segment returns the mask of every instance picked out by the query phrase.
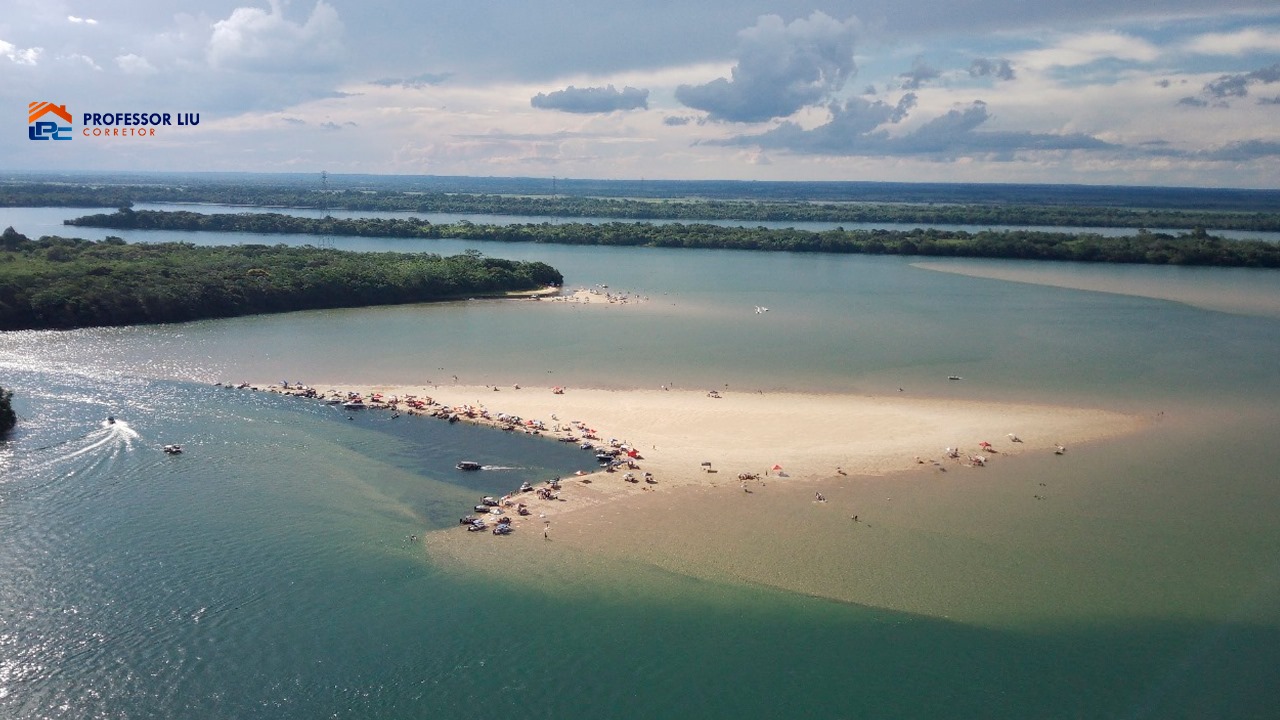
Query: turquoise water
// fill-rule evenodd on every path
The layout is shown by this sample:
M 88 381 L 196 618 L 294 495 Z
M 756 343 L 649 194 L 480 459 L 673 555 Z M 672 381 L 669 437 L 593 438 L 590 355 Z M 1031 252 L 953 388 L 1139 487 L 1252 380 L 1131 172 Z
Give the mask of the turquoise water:
M 1280 694 L 1280 490 L 1274 464 L 1274 429 L 1280 426 L 1280 320 L 1157 300 L 959 276 L 913 269 L 906 259 L 639 249 L 485 245 L 488 255 L 541 258 L 563 270 L 570 285 L 603 283 L 648 295 L 649 302 L 624 308 L 488 301 L 279 315 L 169 326 L 0 335 L 0 385 L 15 389 L 23 422 L 0 449 L 0 717 L 389 718 L 509 713 L 524 717 L 868 717 L 1064 718 L 1271 717 Z M 1069 465 L 999 464 L 969 487 L 910 484 L 898 502 L 944 492 L 956 513 L 882 518 L 897 564 L 866 581 L 955 600 L 954 614 L 853 605 L 627 564 L 556 583 L 528 583 L 432 563 L 420 543 L 424 532 L 451 527 L 476 497 L 580 468 L 584 455 L 570 446 L 423 419 L 364 413 L 211 385 L 214 381 L 451 382 L 455 373 L 465 382 L 836 390 L 1092 404 L 1166 418 L 1133 440 L 1072 450 Z M 1257 274 L 1251 292 L 1280 294 L 1279 275 Z M 503 469 L 471 474 L 452 469 L 464 456 Z M 1224 272 L 1201 268 L 1181 280 L 1213 286 Z M 1029 499 L 1035 481 L 1047 483 L 1054 505 Z M 414 247 L 452 253 L 469 246 L 462 241 Z M 335 247 L 378 247 L 373 241 L 334 238 Z M 188 447 L 181 457 L 160 452 L 171 441 Z

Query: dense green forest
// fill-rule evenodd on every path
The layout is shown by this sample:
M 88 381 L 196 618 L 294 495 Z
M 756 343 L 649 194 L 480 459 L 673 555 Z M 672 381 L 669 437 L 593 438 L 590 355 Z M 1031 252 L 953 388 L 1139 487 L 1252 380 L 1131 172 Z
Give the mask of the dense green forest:
M 545 263 L 512 261 L 485 257 L 476 250 L 450 257 L 421 253 L 360 253 L 317 248 L 256 245 L 200 247 L 185 243 L 129 244 L 116 237 L 98 242 L 50 236 L 33 241 L 9 227 L 0 237 L 0 330 L 37 329 L 171 322 L 298 310 L 423 302 L 535 289 L 564 282 L 560 273 Z
M 940 224 L 1212 229 L 1246 231 L 1280 231 L 1280 212 L 1129 208 L 1097 205 L 987 203 L 983 204 L 769 201 L 702 199 L 644 199 L 553 195 L 514 195 L 356 190 L 325 191 L 252 185 L 212 184 L 195 186 L 139 185 L 94 186 L 77 184 L 17 183 L 0 186 L 0 206 L 124 207 L 140 202 L 212 203 L 279 208 L 319 208 L 355 211 L 400 211 L 422 213 L 463 213 L 641 220 L 776 222 L 802 222 Z
M 16 425 L 17 417 L 11 405 L 12 392 L 0 387 L 0 434 L 4 434 Z
M 1107 237 L 1092 233 L 1073 234 L 1029 231 L 987 231 L 975 233 L 929 229 L 905 231 L 838 229 L 818 232 L 805 230 L 732 227 L 702 224 L 601 223 L 481 225 L 469 223 L 433 224 L 417 219 L 358 219 L 306 218 L 275 213 L 209 214 L 186 212 L 135 211 L 126 207 L 112 214 L 100 214 L 69 220 L 68 224 L 107 228 L 303 234 L 376 237 L 443 238 L 565 244 L 738 249 L 785 251 L 973 257 L 1128 263 L 1261 267 L 1280 268 L 1280 243 L 1219 239 L 1201 230 L 1179 235 L 1140 231 L 1129 237 Z

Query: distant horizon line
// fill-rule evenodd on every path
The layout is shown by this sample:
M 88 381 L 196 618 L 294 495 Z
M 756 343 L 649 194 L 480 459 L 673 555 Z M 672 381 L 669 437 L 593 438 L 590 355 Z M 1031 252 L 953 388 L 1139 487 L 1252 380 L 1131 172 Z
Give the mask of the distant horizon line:
M 688 186 L 740 185 L 752 186 L 899 187 L 917 188 L 976 187 L 999 188 L 1062 188 L 1207 192 L 1259 194 L 1275 193 L 1280 200 L 1280 188 L 1265 188 L 1230 186 L 1157 185 L 1069 182 L 956 181 L 846 180 L 708 179 L 636 178 L 610 178 L 516 175 L 443 175 L 424 173 L 389 173 L 313 171 L 203 170 L 15 170 L 0 171 L 0 181 L 37 178 L 67 178 L 196 177 L 221 178 L 244 177 L 301 179 L 326 177 L 330 180 L 337 178 L 357 178 L 444 181 L 466 181 L 474 183 L 545 183 L 549 185 Z

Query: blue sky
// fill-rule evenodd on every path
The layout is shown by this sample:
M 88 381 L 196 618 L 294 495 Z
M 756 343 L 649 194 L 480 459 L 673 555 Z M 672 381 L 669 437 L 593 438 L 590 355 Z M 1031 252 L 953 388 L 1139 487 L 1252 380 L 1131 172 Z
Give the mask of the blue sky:
M 0 170 L 203 170 L 617 178 L 1013 182 L 1278 187 L 1280 179 L 1280 7 L 1271 0 L 1081 0 L 1059 4 L 1011 0 L 879 0 L 815 2 L 724 0 L 628 2 L 437 0 L 240 0 L 193 2 L 166 0 L 12 0 L 0 21 L 0 107 L 10 108 L 0 134 Z M 84 137 L 82 112 L 198 112 L 199 126 L 158 128 L 154 138 Z M 71 142 L 31 142 L 25 109 L 32 100 L 65 104 L 77 119 Z

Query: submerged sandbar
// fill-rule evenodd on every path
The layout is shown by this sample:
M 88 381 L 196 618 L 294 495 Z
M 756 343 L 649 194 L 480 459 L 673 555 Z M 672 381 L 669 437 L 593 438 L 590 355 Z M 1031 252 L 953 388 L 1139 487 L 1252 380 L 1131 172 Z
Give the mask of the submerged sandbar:
M 411 397 L 418 413 L 449 415 L 554 438 L 594 436 L 593 443 L 623 445 L 638 452 L 637 469 L 600 473 L 592 453 L 583 452 L 582 476 L 564 477 L 554 500 L 513 491 L 512 502 L 527 502 L 532 513 L 514 518 L 515 532 L 506 538 L 478 537 L 455 526 L 424 535 L 424 545 L 434 562 L 465 572 L 496 573 L 550 589 L 568 582 L 614 583 L 618 565 L 640 565 L 708 579 L 764 585 L 830 599 L 957 617 L 1010 612 L 991 599 L 999 580 L 969 569 L 985 555 L 972 545 L 1002 513 L 1026 514 L 1046 489 L 1013 488 L 1002 471 L 1066 462 L 1096 442 L 1146 428 L 1149 418 L 1097 408 L 915 397 L 649 389 L 634 390 L 460 385 L 333 386 L 327 397 L 357 395 L 406 408 Z M 951 559 L 927 575 L 914 566 L 921 557 Z M 626 472 L 653 474 L 654 483 L 625 481 Z M 498 421 L 515 415 L 520 423 Z

